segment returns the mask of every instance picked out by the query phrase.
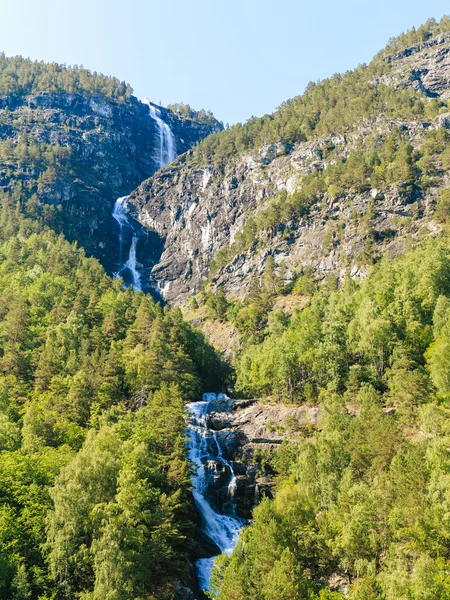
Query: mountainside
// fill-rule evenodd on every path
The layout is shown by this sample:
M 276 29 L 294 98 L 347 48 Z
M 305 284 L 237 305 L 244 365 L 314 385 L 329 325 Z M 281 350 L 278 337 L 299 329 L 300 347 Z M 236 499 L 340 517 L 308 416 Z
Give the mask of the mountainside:
M 283 104 L 274 114 L 223 130 L 211 113 L 180 104 L 164 108 L 134 98 L 127 83 L 79 68 L 0 57 L 0 598 L 7 600 L 349 600 L 450 600 L 450 17 L 392 39 L 369 65 L 309 86 L 304 94 Z M 159 292 L 168 301 L 166 307 L 152 297 Z
M 2 55 L 0 59 L 0 193 L 21 199 L 31 216 L 42 219 L 49 225 L 64 232 L 69 240 L 78 242 L 89 254 L 99 258 L 110 274 L 117 271 L 119 256 L 117 222 L 110 216 L 116 199 L 127 194 L 160 167 L 159 159 L 160 135 L 157 123 L 150 115 L 149 106 L 132 97 L 130 88 L 111 78 L 106 78 L 82 69 L 35 63 L 18 58 L 10 60 Z M 183 153 L 208 134 L 222 127 L 212 116 L 194 111 L 181 117 L 166 108 L 155 107 L 173 134 L 177 153 Z M 143 235 L 139 257 L 147 268 L 155 261 L 159 250 Z
M 386 251 L 393 257 L 403 251 L 410 236 L 414 239 L 439 232 L 440 228 L 434 217 L 437 195 L 447 184 L 448 159 L 445 149 L 450 123 L 447 101 L 449 96 L 450 44 L 448 23 L 445 19 L 440 23 L 430 22 L 418 31 L 396 39 L 367 66 L 360 66 L 355 71 L 309 86 L 305 94 L 282 105 L 276 113 L 210 136 L 193 150 L 143 183 L 130 196 L 129 207 L 134 217 L 147 229 L 157 234 L 164 246 L 150 277 L 168 302 L 178 304 L 197 292 L 208 278 L 228 294 L 241 299 L 247 295 L 254 280 L 262 275 L 268 256 L 272 256 L 287 282 L 310 265 L 320 278 L 333 271 L 342 279 L 345 273 L 363 277 L 370 264 Z

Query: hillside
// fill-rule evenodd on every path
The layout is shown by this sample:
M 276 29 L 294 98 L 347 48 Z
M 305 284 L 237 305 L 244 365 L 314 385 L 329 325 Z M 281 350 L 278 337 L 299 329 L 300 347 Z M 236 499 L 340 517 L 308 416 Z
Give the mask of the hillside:
M 226 370 L 212 348 L 183 319 L 179 310 L 164 311 L 147 295 L 123 289 L 121 283 L 108 277 L 99 263 L 47 228 L 20 214 L 20 203 L 10 204 L 0 210 L 0 594 L 1 598 L 107 598 L 112 589 L 125 589 L 129 599 L 143 592 L 167 599 L 176 583 L 194 586 L 188 555 L 196 549 L 193 538 L 196 516 L 190 495 L 189 470 L 185 455 L 184 402 L 197 399 L 203 389 L 221 388 Z
M 110 274 L 117 271 L 119 256 L 117 224 L 111 215 L 115 199 L 127 194 L 160 167 L 157 156 L 160 143 L 156 121 L 149 116 L 149 107 L 135 98 L 130 87 L 114 79 L 76 67 L 71 68 L 0 55 L 0 193 L 3 198 L 19 199 L 30 217 L 37 218 L 54 229 L 63 232 L 70 241 L 77 241 L 89 254 L 99 259 Z M 178 153 L 183 153 L 208 134 L 222 127 L 211 115 L 208 119 L 194 111 L 187 119 L 159 106 L 160 114 L 170 126 Z M 140 255 L 145 268 L 154 264 L 158 251 L 144 235 Z
M 0 56 L 0 597 L 9 600 L 56 598 L 122 598 L 150 597 L 183 599 L 196 584 L 191 558 L 204 552 L 196 540 L 197 515 L 190 491 L 190 468 L 185 455 L 184 403 L 198 398 L 204 389 L 222 388 L 229 369 L 201 334 L 185 323 L 179 310 L 164 310 L 148 296 L 123 287 L 124 282 L 107 276 L 116 271 L 119 260 L 118 226 L 111 214 L 115 201 L 160 167 L 161 132 L 151 110 L 169 125 L 178 152 L 185 151 L 211 131 L 222 127 L 211 115 L 190 111 L 187 119 L 163 108 L 139 102 L 125 83 L 81 68 L 41 63 Z M 141 243 L 143 262 L 152 260 Z
M 261 486 L 267 491 L 230 557 L 225 552 L 216 560 L 210 588 L 219 600 L 342 600 L 447 600 L 450 596 L 448 564 L 449 432 L 448 423 L 450 330 L 449 326 L 450 268 L 449 114 L 450 22 L 448 17 L 396 38 L 366 66 L 308 87 L 304 95 L 284 104 L 276 113 L 211 136 L 141 185 L 130 197 L 136 219 L 159 236 L 165 247 L 151 277 L 169 303 L 182 304 L 186 316 L 227 352 L 235 367 L 234 395 L 249 400 L 233 403 L 235 413 L 220 407 L 208 419 L 236 469 L 241 506 L 247 506 Z M 258 464 L 256 480 L 251 462 Z
M 395 38 L 369 64 L 313 85 L 270 115 L 224 130 L 211 113 L 181 103 L 165 108 L 135 98 L 128 84 L 81 68 L 0 56 L 0 598 L 10 600 L 301 600 L 448 600 L 450 596 L 450 51 L 450 19 L 446 17 Z
M 446 148 L 450 118 L 448 105 L 450 32 L 445 18 L 441 23 L 430 22 L 418 31 L 393 42 L 368 65 L 310 86 L 303 95 L 285 103 L 275 113 L 208 137 L 190 152 L 139 186 L 130 199 L 135 218 L 158 235 L 163 246 L 161 258 L 153 269 L 152 280 L 169 302 L 179 304 L 198 291 L 206 281 L 222 287 L 226 294 L 242 300 L 248 293 L 254 280 L 262 275 L 268 255 L 274 258 L 276 267 L 286 280 L 292 280 L 309 265 L 320 279 L 333 272 L 341 279 L 347 273 L 364 277 L 369 265 L 385 252 L 394 257 L 403 251 L 409 238 L 417 240 L 441 230 L 434 216 L 439 193 L 448 184 Z

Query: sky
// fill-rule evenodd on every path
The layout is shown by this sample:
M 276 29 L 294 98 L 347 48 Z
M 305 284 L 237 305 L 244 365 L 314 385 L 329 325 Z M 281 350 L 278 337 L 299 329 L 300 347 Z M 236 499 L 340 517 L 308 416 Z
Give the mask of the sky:
M 369 2 L 360 0 L 131 0 L 0 0 L 0 47 L 8 56 L 19 55 L 33 59 L 78 65 L 126 80 L 139 98 L 147 97 L 160 104 L 184 102 L 197 109 L 210 109 L 220 121 L 231 124 L 271 112 L 284 101 L 303 92 L 307 84 L 356 67 L 359 63 L 368 62 L 394 36 L 424 22 L 431 17 L 439 18 L 450 11 L 449 3 L 439 0 L 380 0 Z

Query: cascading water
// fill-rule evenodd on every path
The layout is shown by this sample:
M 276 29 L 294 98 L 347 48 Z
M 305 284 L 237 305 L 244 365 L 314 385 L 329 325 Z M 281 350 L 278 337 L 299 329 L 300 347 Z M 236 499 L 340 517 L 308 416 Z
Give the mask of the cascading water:
M 117 278 L 123 277 L 128 273 L 131 277 L 131 282 L 135 291 L 142 291 L 141 276 L 137 267 L 136 252 L 136 248 L 138 240 L 138 236 L 133 232 L 130 248 L 127 261 L 123 264 L 124 228 L 128 228 L 132 229 L 129 223 L 129 216 L 127 212 L 126 207 L 128 196 L 120 198 L 115 202 L 112 215 L 119 225 L 119 270 L 113 275 Z
M 202 529 L 215 543 L 222 552 L 231 553 L 237 542 L 240 530 L 246 522 L 235 515 L 234 495 L 236 490 L 236 477 L 231 463 L 224 458 L 222 449 L 215 432 L 209 428 L 207 422 L 212 402 L 219 397 L 214 394 L 203 394 L 203 401 L 186 404 L 190 415 L 188 427 L 189 437 L 189 458 L 197 470 L 193 478 L 193 496 L 202 518 Z M 218 504 L 213 502 L 214 488 L 211 490 L 212 476 L 216 465 L 221 465 L 227 475 L 227 479 L 220 490 L 225 492 L 226 501 Z M 201 588 L 207 590 L 209 586 L 214 557 L 199 559 L 196 563 L 199 581 Z
M 124 205 L 129 197 L 127 195 L 116 200 L 113 209 L 112 216 L 117 222 L 119 226 L 119 264 L 122 265 L 123 259 L 123 227 L 128 225 L 128 217 L 125 210 Z
M 142 281 L 141 274 L 138 269 L 137 256 L 136 251 L 139 237 L 135 232 L 136 228 L 132 226 L 130 217 L 127 211 L 127 206 L 128 196 L 117 199 L 113 207 L 112 216 L 119 225 L 119 270 L 114 274 L 116 278 L 123 277 L 126 283 L 132 284 L 134 289 L 138 291 L 142 291 Z M 158 144 L 155 154 L 155 160 L 158 168 L 162 168 L 168 163 L 173 161 L 176 156 L 176 145 L 174 136 L 168 124 L 162 119 L 160 110 L 156 106 L 152 105 L 147 98 L 142 102 L 149 107 L 149 113 L 152 119 L 156 122 L 158 133 Z M 123 249 L 125 241 L 124 230 L 129 230 L 132 234 L 130 247 L 127 260 L 124 264 Z
M 138 291 L 142 291 L 141 280 L 141 275 L 137 269 L 136 254 L 136 249 L 138 238 L 136 234 L 133 234 L 132 241 L 130 248 L 128 260 L 125 264 L 125 268 L 129 270 L 132 276 L 133 288 Z
M 169 126 L 161 117 L 161 113 L 159 109 L 151 103 L 147 98 L 142 101 L 149 107 L 149 112 L 151 117 L 156 123 L 158 129 L 159 143 L 159 147 L 155 157 L 159 168 L 163 167 L 167 164 L 173 161 L 176 157 L 176 145 L 174 136 Z

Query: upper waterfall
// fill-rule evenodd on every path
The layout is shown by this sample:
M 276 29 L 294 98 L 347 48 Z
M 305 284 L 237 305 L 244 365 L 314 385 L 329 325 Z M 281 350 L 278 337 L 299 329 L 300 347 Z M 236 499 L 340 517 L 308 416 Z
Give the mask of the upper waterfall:
M 159 143 L 155 157 L 159 168 L 161 168 L 175 159 L 177 154 L 175 138 L 169 125 L 161 118 L 161 111 L 146 98 L 142 102 L 149 107 L 149 112 L 151 117 L 156 123 L 158 129 Z
M 127 209 L 128 195 L 117 199 L 113 207 L 112 216 L 119 226 L 119 252 L 118 269 L 114 274 L 115 277 L 123 277 L 127 285 L 133 285 L 134 290 L 143 291 L 142 274 L 139 268 L 142 270 L 142 266 L 137 263 L 137 247 L 139 240 L 142 236 L 137 233 Z M 149 115 L 155 122 L 157 126 L 157 136 L 155 145 L 154 158 L 158 169 L 177 158 L 175 138 L 170 127 L 163 119 L 161 115 L 161 111 L 147 99 L 142 102 L 147 105 L 149 109 Z M 124 244 L 129 245 L 128 257 L 124 257 Z

